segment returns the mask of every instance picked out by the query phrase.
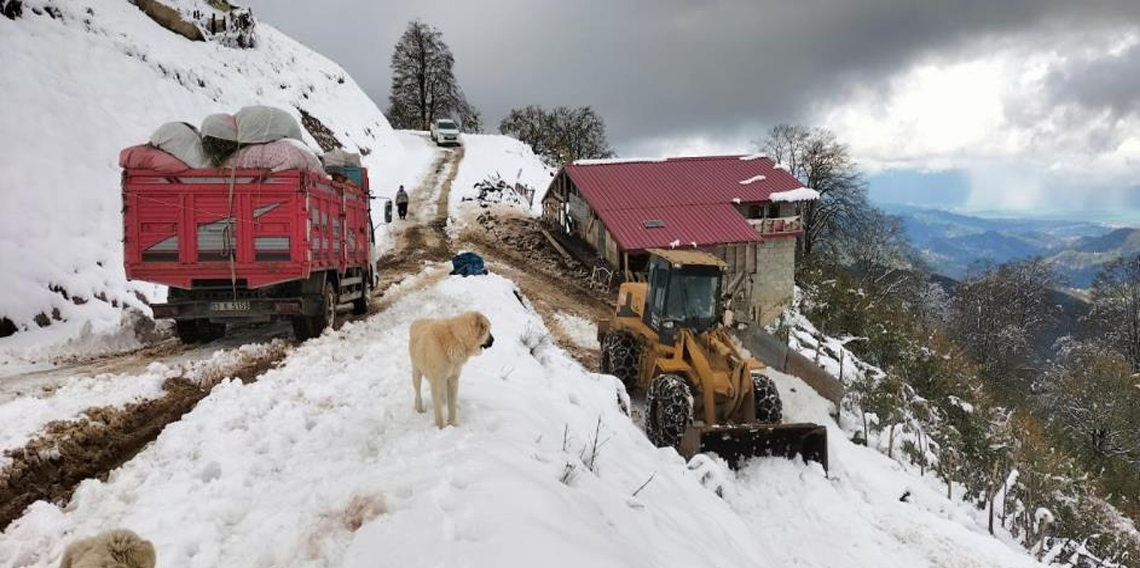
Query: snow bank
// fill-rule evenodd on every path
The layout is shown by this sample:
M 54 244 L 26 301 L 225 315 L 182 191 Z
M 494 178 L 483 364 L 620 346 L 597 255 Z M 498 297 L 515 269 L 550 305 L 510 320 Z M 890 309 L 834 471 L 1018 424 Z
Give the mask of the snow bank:
M 496 175 L 512 185 L 517 182 L 534 189 L 535 195 L 530 210 L 531 215 L 539 215 L 542 210 L 541 202 L 555 171 L 544 164 L 528 145 L 512 137 L 500 135 L 463 134 L 464 155 L 451 188 L 449 199 L 449 215 L 453 223 L 459 227 L 464 226 L 470 215 L 479 209 L 478 201 L 473 201 L 479 195 L 474 185 Z
M 572 164 L 578 166 L 605 165 L 614 164 L 637 163 L 655 163 L 664 162 L 669 158 L 661 157 L 653 158 L 610 158 L 584 159 L 574 160 Z
M 597 326 L 594 322 L 590 320 L 572 313 L 562 312 L 557 312 L 554 316 L 558 326 L 574 344 L 581 348 L 597 350 L 601 348 L 597 338 Z
M 389 311 L 303 344 L 256 383 L 223 382 L 187 416 L 167 428 L 152 445 L 104 481 L 84 481 L 66 509 L 40 501 L 0 536 L 0 566 L 54 567 L 67 542 L 114 525 L 131 528 L 155 542 L 163 568 L 210 566 L 375 566 L 457 565 L 488 566 L 759 566 L 767 553 L 754 542 L 755 534 L 721 499 L 701 486 L 674 451 L 654 448 L 618 408 L 619 383 L 612 377 L 587 372 L 560 350 L 548 344 L 535 350 L 523 342 L 529 329 L 542 328 L 542 319 L 516 299 L 513 283 L 495 276 L 472 278 L 453 277 L 395 303 Z M 473 307 L 490 316 L 496 338 L 494 347 L 469 362 L 462 375 L 460 426 L 437 431 L 429 415 L 414 413 L 406 352 L 407 328 L 416 317 L 449 315 Z M 594 439 L 600 443 L 596 459 L 589 458 Z
M 53 567 L 67 542 L 114 525 L 131 528 L 155 542 L 163 568 L 210 566 L 342 567 L 441 565 L 502 566 L 586 566 L 879 567 L 964 566 L 1016 568 L 1037 565 L 1028 555 L 991 537 L 972 519 L 968 504 L 945 499 L 936 483 L 928 484 L 876 451 L 850 443 L 828 415 L 831 406 L 797 378 L 773 372 L 788 419 L 829 425 L 831 477 L 817 465 L 782 459 L 756 459 L 735 475 L 716 459 L 699 458 L 687 466 L 673 450 L 654 448 L 617 405 L 620 388 L 615 378 L 585 371 L 556 346 L 526 341 L 543 321 L 516 298 L 512 282 L 495 276 L 452 278 L 399 300 L 386 312 L 305 343 L 256 383 L 223 382 L 185 418 L 167 428 L 151 446 L 104 481 L 85 481 L 65 509 L 40 501 L 0 536 L 0 567 Z M 496 345 L 470 361 L 462 374 L 460 426 L 437 431 L 429 415 L 412 411 L 406 345 L 408 325 L 417 317 L 450 315 L 474 307 L 491 318 Z
M 772 193 L 768 198 L 773 202 L 789 202 L 796 201 L 815 200 L 819 198 L 819 194 L 816 190 L 804 187 L 792 190 Z
M 5 269 L 0 272 L 0 314 L 24 329 L 37 329 L 33 319 L 41 313 L 50 318 L 54 309 L 59 319 L 52 324 L 62 336 L 74 335 L 90 320 L 98 333 L 118 324 L 121 305 L 146 309 L 138 295 L 161 299 L 163 290 L 141 283 L 127 283 L 122 270 L 118 153 L 121 148 L 142 142 L 162 123 L 176 119 L 198 124 L 208 113 L 233 111 L 253 103 L 281 107 L 300 119 L 299 106 L 321 121 L 349 151 L 365 153 L 364 162 L 372 171 L 374 191 L 384 196 L 405 169 L 403 144 L 394 136 L 382 113 L 342 68 L 261 22 L 258 26 L 259 43 L 255 49 L 232 49 L 210 42 L 191 42 L 161 27 L 129 3 L 118 0 L 52 3 L 60 16 L 55 19 L 42 10 L 46 0 L 25 0 L 22 19 L 0 18 L 0 49 L 5 63 L 0 82 L 5 104 L 0 105 L 0 129 L 4 134 L 0 171 L 7 207 L 0 211 L 0 255 Z M 306 132 L 306 142 L 315 149 L 315 140 Z

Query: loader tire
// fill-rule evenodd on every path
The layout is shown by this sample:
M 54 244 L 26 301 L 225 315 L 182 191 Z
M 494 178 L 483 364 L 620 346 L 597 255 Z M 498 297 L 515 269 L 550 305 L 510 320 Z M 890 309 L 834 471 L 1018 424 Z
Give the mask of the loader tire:
M 637 388 L 642 352 L 642 345 L 633 334 L 621 331 L 615 331 L 605 335 L 601 346 L 600 361 L 600 371 L 617 377 L 625 385 L 627 392 L 632 392 Z
M 646 398 L 646 433 L 651 443 L 658 447 L 678 447 L 685 431 L 693 423 L 693 397 L 687 381 L 681 376 L 670 374 L 662 374 L 654 378 L 650 385 Z
M 780 423 L 782 419 L 782 401 L 775 384 L 770 378 L 762 375 L 753 375 L 754 398 L 756 422 L 769 424 Z

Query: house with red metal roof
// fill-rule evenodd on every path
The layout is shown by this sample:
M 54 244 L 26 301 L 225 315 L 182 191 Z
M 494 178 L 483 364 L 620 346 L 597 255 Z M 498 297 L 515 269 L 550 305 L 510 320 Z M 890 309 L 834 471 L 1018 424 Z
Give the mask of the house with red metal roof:
M 771 322 L 791 301 L 794 290 L 795 243 L 802 230 L 798 203 L 818 198 L 818 193 L 803 186 L 793 175 L 764 155 L 736 155 L 670 158 L 654 160 L 581 160 L 564 165 L 554 178 L 543 200 L 543 218 L 561 228 L 563 234 L 582 239 L 609 265 L 630 277 L 644 269 L 649 248 L 678 248 L 707 250 L 724 259 L 729 265 L 727 283 L 733 294 L 733 310 L 763 324 Z

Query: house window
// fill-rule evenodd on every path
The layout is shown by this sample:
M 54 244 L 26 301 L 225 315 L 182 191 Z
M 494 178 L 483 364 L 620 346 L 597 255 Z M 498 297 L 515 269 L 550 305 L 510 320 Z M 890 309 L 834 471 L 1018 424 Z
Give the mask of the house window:
M 776 218 L 780 217 L 780 205 L 776 203 L 771 203 L 768 207 L 768 212 L 767 217 L 772 218 Z
M 758 219 L 762 217 L 762 207 L 758 205 L 750 205 L 748 212 L 748 218 L 753 219 Z

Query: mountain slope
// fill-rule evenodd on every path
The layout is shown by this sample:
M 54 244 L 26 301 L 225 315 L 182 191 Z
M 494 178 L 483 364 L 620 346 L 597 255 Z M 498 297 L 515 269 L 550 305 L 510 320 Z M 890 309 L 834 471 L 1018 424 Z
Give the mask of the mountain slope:
M 1054 263 L 1060 273 L 1076 288 L 1087 288 L 1105 263 L 1120 257 L 1140 253 L 1140 230 L 1128 228 L 1113 229 L 1107 226 L 1089 222 L 1028 219 L 995 219 L 976 217 L 949 212 L 896 205 L 885 205 L 886 210 L 902 218 L 907 235 L 927 263 L 937 272 L 955 278 L 962 278 L 973 264 L 980 261 L 998 264 L 1038 256 L 1043 257 Z
M 257 26 L 258 42 L 254 49 L 235 49 L 212 42 L 192 42 L 161 27 L 129 3 L 121 0 L 90 0 L 64 3 L 26 0 L 22 17 L 12 20 L 0 17 L 0 51 L 5 62 L 0 72 L 2 151 L 0 155 L 0 180 L 6 205 L 0 213 L 0 318 L 7 318 L 8 330 L 35 330 L 43 324 L 52 324 L 34 340 L 39 343 L 76 335 L 88 321 L 96 331 L 116 326 L 122 305 L 145 309 L 141 297 L 162 297 L 162 291 L 142 283 L 126 282 L 122 268 L 118 153 L 121 148 L 142 142 L 164 121 L 181 120 L 196 124 L 210 112 L 233 112 L 244 105 L 265 104 L 284 108 L 300 119 L 300 108 L 318 120 L 350 151 L 366 153 L 365 164 L 373 171 L 373 192 L 385 196 L 419 169 L 403 165 L 403 143 L 393 133 L 382 114 L 342 68 L 263 23 Z M 316 149 L 315 139 L 306 132 L 307 143 Z

